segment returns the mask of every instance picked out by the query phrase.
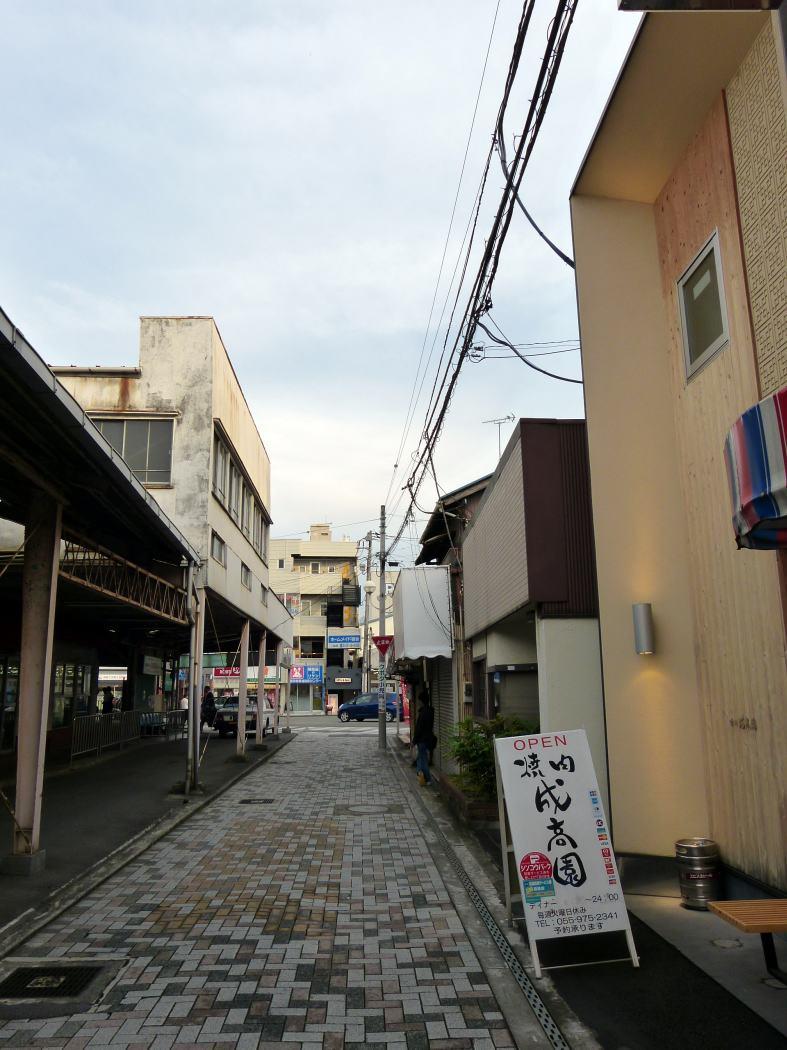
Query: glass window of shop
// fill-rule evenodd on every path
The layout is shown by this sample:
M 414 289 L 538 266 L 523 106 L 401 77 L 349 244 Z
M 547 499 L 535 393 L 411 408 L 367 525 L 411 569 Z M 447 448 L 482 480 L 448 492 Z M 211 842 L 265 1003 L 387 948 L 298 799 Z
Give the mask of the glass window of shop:
M 294 712 L 308 712 L 312 710 L 312 686 L 304 684 L 291 684 L 290 689 L 290 694 L 291 710 Z
M 17 658 L 0 656 L 0 751 L 6 751 L 13 750 L 15 743 L 16 719 L 19 681 L 19 663 Z
M 91 687 L 92 667 L 86 664 L 57 663 L 54 670 L 51 729 L 56 729 L 70 724 L 76 716 L 87 713 Z

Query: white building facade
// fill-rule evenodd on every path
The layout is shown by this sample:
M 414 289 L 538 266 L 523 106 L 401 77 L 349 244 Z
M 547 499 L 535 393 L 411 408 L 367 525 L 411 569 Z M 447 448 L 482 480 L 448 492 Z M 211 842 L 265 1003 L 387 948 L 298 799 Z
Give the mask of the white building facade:
M 361 691 L 359 660 L 362 640 L 358 620 L 360 593 L 357 581 L 357 542 L 346 538 L 334 540 L 329 523 L 311 524 L 308 538 L 277 538 L 270 541 L 270 585 L 280 601 L 293 615 L 293 665 L 291 670 L 290 703 L 293 712 L 334 711 L 339 703 Z

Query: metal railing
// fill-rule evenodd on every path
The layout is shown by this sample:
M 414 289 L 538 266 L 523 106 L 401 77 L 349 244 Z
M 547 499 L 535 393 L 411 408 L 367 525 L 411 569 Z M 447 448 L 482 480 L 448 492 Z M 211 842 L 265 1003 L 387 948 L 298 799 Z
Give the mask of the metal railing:
M 93 753 L 100 755 L 103 751 L 114 748 L 121 749 L 129 743 L 145 736 L 164 736 L 168 739 L 183 738 L 187 733 L 188 711 L 178 710 L 162 713 L 134 710 L 78 716 L 72 722 L 71 760 L 79 756 Z

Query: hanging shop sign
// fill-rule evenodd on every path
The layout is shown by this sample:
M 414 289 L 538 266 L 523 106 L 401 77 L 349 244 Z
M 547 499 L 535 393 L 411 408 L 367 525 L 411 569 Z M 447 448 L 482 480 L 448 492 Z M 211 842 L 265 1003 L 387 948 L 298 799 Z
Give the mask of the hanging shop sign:
M 511 884 L 507 860 L 507 843 L 503 834 L 503 853 L 509 914 L 513 897 L 521 899 L 537 976 L 541 976 L 537 941 L 619 931 L 625 933 L 633 965 L 638 963 L 599 788 L 584 730 L 572 731 L 495 739 L 495 750 L 500 804 L 507 810 L 517 874 L 518 893 Z M 501 828 L 506 827 L 501 813 Z
M 323 669 L 322 665 L 311 666 L 309 665 L 293 665 L 290 670 L 290 683 L 318 684 L 322 684 L 323 680 Z
M 163 673 L 163 661 L 160 657 L 144 655 L 143 660 L 142 673 L 146 675 L 159 676 Z

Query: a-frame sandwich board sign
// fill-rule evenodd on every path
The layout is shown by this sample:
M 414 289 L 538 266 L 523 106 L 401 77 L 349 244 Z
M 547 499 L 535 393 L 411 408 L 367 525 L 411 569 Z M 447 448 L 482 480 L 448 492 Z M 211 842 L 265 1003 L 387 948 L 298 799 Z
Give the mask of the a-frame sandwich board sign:
M 617 931 L 624 932 L 632 964 L 639 965 L 603 805 L 584 729 L 495 739 L 495 757 L 507 911 L 511 923 L 513 899 L 521 900 L 537 978 L 542 975 L 538 941 Z M 513 855 L 517 886 L 513 888 L 508 856 Z

